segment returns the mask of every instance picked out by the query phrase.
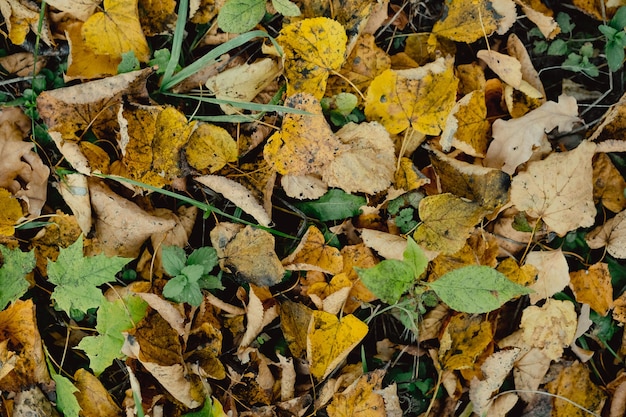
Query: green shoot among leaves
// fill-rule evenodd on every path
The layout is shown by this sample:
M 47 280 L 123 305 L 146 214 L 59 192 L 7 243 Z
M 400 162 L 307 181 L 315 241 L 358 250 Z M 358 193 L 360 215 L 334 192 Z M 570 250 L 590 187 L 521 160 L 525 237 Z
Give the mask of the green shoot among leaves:
M 346 218 L 352 217 L 361 213 L 360 207 L 364 206 L 367 202 L 364 197 L 349 194 L 340 189 L 331 189 L 317 200 L 300 203 L 295 205 L 306 214 L 323 222 L 335 220 L 342 220 Z
M 27 252 L 23 252 L 19 249 L 10 249 L 4 246 L 0 245 L 0 252 L 2 255 L 3 263 L 0 269 L 0 310 L 4 309 L 8 304 L 15 301 L 25 294 L 29 287 L 29 283 L 24 277 L 32 271 L 35 266 L 35 257 L 33 251 Z
M 217 251 L 210 247 L 204 247 L 194 250 L 188 257 L 182 248 L 175 246 L 169 246 L 162 249 L 163 265 L 166 273 L 172 277 L 163 288 L 163 296 L 176 302 L 186 302 L 194 306 L 199 306 L 203 300 L 202 289 L 221 289 L 223 288 L 219 277 L 209 275 L 209 273 L 218 263 Z

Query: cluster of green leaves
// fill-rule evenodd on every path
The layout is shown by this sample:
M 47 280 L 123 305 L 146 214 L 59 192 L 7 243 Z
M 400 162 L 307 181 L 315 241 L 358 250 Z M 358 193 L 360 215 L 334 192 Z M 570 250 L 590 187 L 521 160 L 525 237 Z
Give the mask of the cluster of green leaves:
M 418 209 L 419 203 L 424 196 L 420 191 L 412 191 L 401 196 L 389 202 L 387 208 L 387 212 L 393 219 L 395 224 L 403 234 L 406 234 L 418 226 Z
M 321 106 L 324 114 L 333 125 L 337 127 L 343 126 L 351 122 L 358 123 L 365 119 L 365 115 L 358 107 L 358 99 L 356 95 L 349 93 L 340 93 L 332 97 L 324 97 L 321 101 Z
M 558 13 L 556 20 L 562 32 L 552 41 L 546 40 L 538 29 L 534 28 L 529 32 L 530 36 L 535 38 L 533 52 L 539 55 L 544 53 L 550 56 L 562 56 L 567 57 L 560 66 L 566 70 L 583 73 L 591 77 L 596 77 L 600 74 L 598 66 L 593 61 L 599 54 L 599 49 L 593 44 L 597 40 L 604 40 L 604 55 L 610 71 L 614 72 L 622 68 L 625 54 L 626 42 L 626 6 L 619 8 L 615 15 L 606 25 L 602 24 L 598 26 L 599 33 L 593 34 L 575 31 L 576 25 L 568 14 L 563 12 Z
M 185 302 L 195 306 L 199 306 L 203 300 L 202 289 L 206 290 L 223 289 L 220 276 L 208 275 L 218 265 L 218 258 L 217 253 L 213 247 L 204 247 L 194 250 L 188 257 L 183 249 L 177 246 L 166 246 L 162 250 L 163 267 L 165 271 L 171 278 L 163 288 L 163 295 L 168 299 L 178 302 Z
M 219 28 L 226 32 L 233 33 L 241 33 L 253 29 L 256 25 L 262 21 L 266 14 L 266 0 L 227 0 L 225 4 L 220 8 L 217 21 Z M 298 6 L 294 3 L 288 0 L 271 0 L 272 7 L 280 14 L 284 16 L 299 16 L 301 12 Z

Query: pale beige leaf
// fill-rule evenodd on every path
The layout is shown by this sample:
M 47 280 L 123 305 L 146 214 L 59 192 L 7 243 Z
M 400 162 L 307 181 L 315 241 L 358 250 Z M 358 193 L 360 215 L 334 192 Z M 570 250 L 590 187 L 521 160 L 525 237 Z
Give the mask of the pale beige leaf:
M 518 348 L 513 348 L 496 352 L 490 355 L 481 366 L 484 377 L 483 381 L 475 378 L 470 381 L 470 385 L 469 396 L 474 406 L 474 412 L 480 415 L 490 409 L 493 395 L 501 386 L 509 373 L 513 368 L 514 363 L 522 350 Z
M 403 254 L 407 245 L 407 240 L 400 236 L 372 229 L 361 229 L 361 237 L 366 246 L 374 250 L 385 259 L 390 259 L 403 260 Z
M 57 188 L 59 192 L 72 211 L 84 235 L 88 235 L 92 226 L 92 210 L 90 201 L 87 177 L 78 173 L 73 173 L 65 176 L 63 180 L 59 182 Z
M 550 101 L 521 117 L 509 120 L 497 119 L 493 125 L 493 140 L 488 148 L 484 164 L 489 167 L 498 168 L 509 174 L 513 174 L 519 165 L 528 161 L 533 153 L 533 148 L 541 146 L 546 133 L 558 127 L 560 133 L 570 131 L 575 123 L 579 122 L 577 104 L 575 98 L 561 95 L 557 103 Z
M 306 199 L 310 199 L 314 200 L 323 196 L 328 190 L 327 184 L 317 176 L 313 175 L 292 175 L 288 174 L 281 177 L 281 185 L 287 196 L 301 200 Z
M 577 325 L 577 317 L 573 303 L 569 301 L 563 301 L 550 298 L 542 307 L 532 306 L 526 307 L 522 315 L 520 326 L 522 330 L 522 339 L 524 343 L 531 347 L 541 349 L 546 356 L 552 360 L 558 360 L 563 354 L 564 348 L 569 346 L 573 343 Z
M 515 88 L 520 86 L 522 79 L 521 64 L 517 58 L 494 51 L 490 50 L 481 50 L 477 52 L 477 57 L 485 62 L 493 72 L 497 74 L 501 80 Z
M 97 7 L 101 2 L 101 0 L 48 0 L 47 3 L 57 9 L 66 12 L 80 20 L 83 21 L 87 20 L 95 11 Z
M 521 6 L 523 11 L 527 18 L 537 25 L 538 28 L 546 39 L 551 40 L 557 35 L 561 32 L 561 30 L 557 22 L 553 18 L 533 9 L 520 0 L 516 0 L 516 3 Z
M 549 251 L 538 251 L 530 252 L 526 258 L 525 264 L 533 265 L 538 271 L 536 282 L 529 287 L 536 292 L 530 294 L 530 300 L 532 304 L 536 304 L 540 300 L 548 298 L 565 288 L 570 281 L 568 264 L 561 250 L 561 249 Z
M 551 230 L 562 236 L 568 232 L 580 227 L 588 227 L 594 224 L 596 212 L 593 199 L 592 160 L 596 145 L 588 141 L 584 141 L 575 149 L 568 152 L 551 154 L 544 160 L 530 163 L 528 169 L 514 177 L 511 186 L 511 201 L 519 211 L 524 211 L 530 216 L 542 219 Z
M 518 359 L 515 365 L 514 374 L 515 388 L 519 390 L 518 394 L 524 401 L 531 402 L 535 396 L 535 393 L 542 382 L 550 366 L 551 360 L 541 349 L 535 348 L 531 348 L 528 352 Z
M 605 222 L 605 224 L 596 228 L 586 235 L 585 240 L 591 249 L 597 249 L 606 246 L 608 253 L 617 258 L 622 259 L 626 259 L 626 210 L 619 213 L 614 217 Z
M 255 292 L 254 286 L 251 286 L 248 296 L 249 298 L 248 303 L 246 306 L 246 320 L 247 318 L 246 330 L 239 345 L 239 349 L 240 351 L 249 346 L 255 339 L 266 325 L 275 319 L 279 314 L 278 304 L 274 303 L 267 309 L 265 309 L 262 301 Z

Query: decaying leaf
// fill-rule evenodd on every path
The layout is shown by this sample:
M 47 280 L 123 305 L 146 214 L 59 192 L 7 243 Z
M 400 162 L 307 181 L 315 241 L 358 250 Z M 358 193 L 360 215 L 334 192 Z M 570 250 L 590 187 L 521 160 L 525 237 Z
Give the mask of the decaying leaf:
M 246 308 L 246 316 L 247 320 L 246 329 L 239 345 L 239 351 L 241 352 L 252 343 L 266 325 L 272 322 L 275 318 L 279 316 L 279 306 L 271 299 L 271 295 L 267 289 L 251 285 L 250 290 L 248 295 L 249 299 Z
M 517 15 L 515 7 L 515 3 L 511 0 L 501 0 L 490 2 L 480 0 L 478 1 L 467 2 L 463 0 L 454 0 L 446 3 L 447 10 L 443 19 L 437 22 L 433 28 L 433 33 L 437 35 L 459 42 L 471 43 L 485 36 L 489 36 L 494 32 L 501 34 L 505 34 L 515 21 Z
M 586 270 L 582 270 L 570 273 L 570 285 L 577 301 L 582 304 L 588 304 L 594 311 L 602 316 L 606 316 L 613 305 L 613 288 L 611 284 L 611 277 L 607 263 L 598 263 L 591 266 Z
M 110 394 L 102 384 L 99 379 L 85 369 L 78 369 L 74 375 L 75 385 L 77 389 L 75 395 L 80 406 L 82 414 L 86 416 L 109 416 L 113 417 L 122 415 L 122 411 L 114 401 Z
M 18 201 L 13 197 L 9 191 L 3 188 L 0 188 L 0 235 L 11 236 L 16 232 L 14 227 L 21 218 L 23 217 L 22 208 Z
M 364 374 L 347 389 L 340 393 L 336 393 L 328 406 L 327 411 L 330 417 L 368 416 L 369 417 L 385 417 L 388 415 L 386 411 L 386 406 L 383 395 L 381 393 L 383 379 L 385 372 L 380 369 L 370 373 Z
M 455 370 L 468 369 L 473 367 L 478 356 L 482 354 L 493 339 L 491 323 L 479 315 L 471 315 L 463 313 L 452 317 L 445 329 L 440 341 L 439 360 L 443 369 L 450 370 Z
M 286 300 L 280 304 L 280 309 L 281 329 L 291 352 L 296 358 L 303 358 L 307 350 L 307 341 L 309 325 L 312 317 L 312 310 L 302 303 L 298 303 Z
M 476 53 L 478 58 L 486 62 L 490 69 L 498 75 L 502 81 L 515 88 L 519 88 L 521 84 L 522 80 L 521 63 L 514 57 L 490 50 L 481 50 Z
M 573 343 L 577 325 L 577 315 L 572 302 L 552 299 L 548 299 L 542 307 L 532 306 L 527 307 L 523 312 L 520 327 L 522 330 L 522 339 L 527 346 L 538 348 L 552 360 L 558 360 L 563 354 L 563 349 Z
M 562 236 L 566 233 L 579 227 L 588 227 L 593 225 L 596 211 L 593 201 L 592 166 L 592 159 L 596 146 L 593 142 L 584 141 L 575 149 L 565 153 L 552 154 L 544 160 L 530 163 L 528 169 L 514 177 L 511 186 L 511 201 L 519 211 L 524 211 L 532 217 L 539 218 L 552 230 Z
M 481 366 L 484 377 L 481 381 L 475 378 L 470 381 L 470 390 L 469 395 L 474 407 L 476 414 L 483 415 L 492 405 L 492 396 L 501 386 L 509 373 L 513 368 L 514 363 L 520 353 L 521 349 L 517 348 L 513 348 L 496 352 L 490 355 Z
M 608 155 L 604 153 L 599 153 L 594 157 L 593 164 L 593 192 L 594 202 L 600 201 L 604 207 L 613 212 L 616 213 L 626 208 L 626 197 L 623 190 L 626 189 L 626 181 L 614 165 Z
M 582 417 L 590 412 L 600 415 L 607 397 L 606 393 L 591 380 L 588 367 L 577 361 L 570 365 L 563 367 L 557 378 L 546 385 L 548 392 L 554 394 L 552 416 L 559 417 Z
M 449 152 L 452 147 L 459 149 L 469 155 L 483 158 L 487 150 L 487 134 L 490 126 L 487 120 L 487 111 L 485 101 L 485 93 L 481 90 L 476 90 L 469 93 L 455 103 L 446 120 L 445 127 L 441 135 L 440 142 L 442 148 L 445 152 Z
M 207 170 L 210 174 L 224 167 L 227 163 L 236 161 L 238 155 L 237 144 L 230 134 L 224 129 L 218 126 L 206 123 L 202 123 L 193 131 L 185 148 L 185 153 L 188 163 L 194 168 L 200 171 Z
M 282 262 L 286 269 L 293 270 L 315 270 L 331 274 L 339 274 L 343 269 L 343 257 L 338 249 L 327 244 L 324 236 L 318 228 L 314 226 L 310 226 L 298 245 L 294 251 L 286 258 Z
M 605 224 L 597 227 L 586 235 L 585 239 L 590 248 L 597 249 L 606 246 L 608 252 L 613 256 L 620 259 L 626 259 L 626 211 L 622 211 L 614 217 L 605 222 Z

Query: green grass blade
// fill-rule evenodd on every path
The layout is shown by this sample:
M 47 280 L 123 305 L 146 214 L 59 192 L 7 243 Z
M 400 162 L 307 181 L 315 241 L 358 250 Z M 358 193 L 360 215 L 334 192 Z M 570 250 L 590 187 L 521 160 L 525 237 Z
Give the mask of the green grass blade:
M 170 60 L 169 60 L 163 76 L 162 81 L 164 83 L 168 82 L 172 77 L 175 70 L 179 62 L 185 30 L 188 8 L 188 0 L 181 0 L 178 12 L 178 16 L 174 33 L 172 44 L 172 49 L 170 55 Z

